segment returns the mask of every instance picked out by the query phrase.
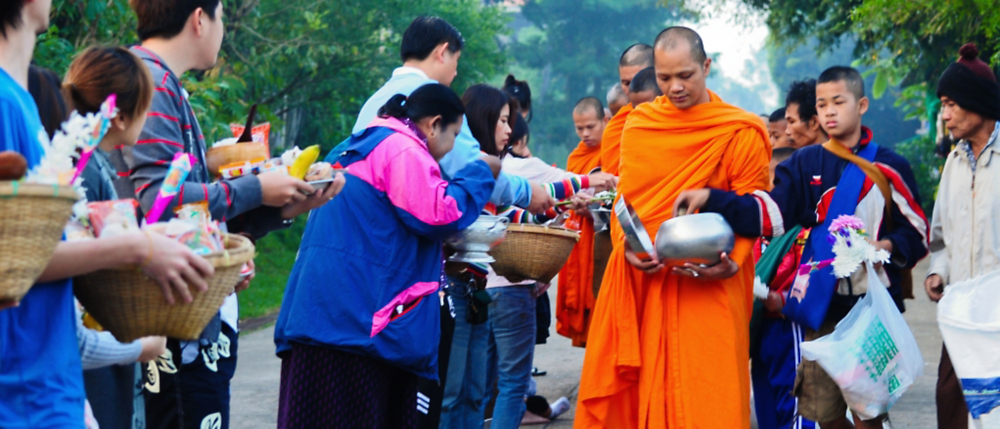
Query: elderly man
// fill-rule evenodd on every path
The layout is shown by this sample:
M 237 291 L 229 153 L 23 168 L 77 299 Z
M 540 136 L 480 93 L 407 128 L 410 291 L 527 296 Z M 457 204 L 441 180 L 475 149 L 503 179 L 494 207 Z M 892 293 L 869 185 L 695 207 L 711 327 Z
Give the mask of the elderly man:
M 945 70 L 938 83 L 937 93 L 942 103 L 942 119 L 958 145 L 948 156 L 942 174 L 933 214 L 930 242 L 931 264 L 925 286 L 928 296 L 935 302 L 941 299 L 946 285 L 977 277 L 1000 268 L 1000 241 L 997 234 L 1000 203 L 995 187 L 1000 181 L 1000 168 L 989 161 L 1000 149 L 996 145 L 1000 131 L 1000 86 L 992 69 L 978 58 L 978 49 L 971 43 L 961 48 L 961 58 Z M 961 387 L 947 351 L 943 346 L 937 382 L 937 406 L 938 428 L 968 428 L 968 412 Z

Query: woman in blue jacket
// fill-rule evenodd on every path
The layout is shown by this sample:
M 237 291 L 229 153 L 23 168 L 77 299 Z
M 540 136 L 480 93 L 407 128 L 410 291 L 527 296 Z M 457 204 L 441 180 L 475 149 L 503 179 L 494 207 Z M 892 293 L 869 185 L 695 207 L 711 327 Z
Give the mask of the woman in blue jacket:
M 428 84 L 408 96 L 392 96 L 366 130 L 352 136 L 343 151 L 336 156 L 335 167 L 350 168 L 346 184 L 339 197 L 312 213 L 289 281 L 275 331 L 275 340 L 282 365 L 278 427 L 414 427 L 417 423 L 417 377 L 436 380 L 440 326 L 439 296 L 443 262 L 443 239 L 469 226 L 479 215 L 494 187 L 494 175 L 484 159 L 470 164 L 448 181 L 443 179 L 437 161 L 450 150 L 462 124 L 463 104 L 454 92 L 441 84 Z

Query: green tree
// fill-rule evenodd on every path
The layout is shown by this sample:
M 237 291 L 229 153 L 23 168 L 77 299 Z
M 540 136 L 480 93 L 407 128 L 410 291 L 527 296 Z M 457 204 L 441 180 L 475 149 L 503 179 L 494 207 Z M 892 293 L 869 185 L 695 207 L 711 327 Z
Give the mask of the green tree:
M 607 91 L 618 79 L 617 67 L 619 56 L 624 49 L 635 43 L 652 43 L 654 37 L 666 26 L 694 16 L 676 6 L 664 6 L 655 0 L 536 0 L 526 3 L 520 12 L 526 21 L 517 31 L 507 49 L 517 63 L 518 80 L 527 78 L 532 85 L 534 118 L 531 124 L 531 143 L 533 153 L 546 161 L 564 165 L 568 154 L 579 140 L 574 133 L 571 112 L 576 101 L 586 96 L 596 96 L 604 102 Z

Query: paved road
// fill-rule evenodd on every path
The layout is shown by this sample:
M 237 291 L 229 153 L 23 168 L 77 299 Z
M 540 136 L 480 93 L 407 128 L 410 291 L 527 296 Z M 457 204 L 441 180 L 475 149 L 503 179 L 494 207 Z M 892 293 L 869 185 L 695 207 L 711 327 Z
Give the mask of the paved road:
M 276 422 L 278 390 L 280 375 L 280 362 L 274 355 L 273 326 L 258 331 L 241 335 L 239 346 L 239 363 L 232 387 L 232 427 L 242 429 L 273 428 Z M 917 285 L 916 300 L 907 301 L 908 310 L 905 316 L 918 341 L 925 360 L 925 373 L 893 408 L 891 414 L 893 428 L 932 428 L 936 426 L 935 415 L 934 388 L 941 347 L 940 333 L 937 327 L 934 304 L 929 301 L 922 289 L 922 285 Z M 553 336 L 549 338 L 549 343 L 536 348 L 536 366 L 549 372 L 546 376 L 536 378 L 540 394 L 552 401 L 567 395 L 574 406 L 565 416 L 543 427 L 550 428 L 571 428 L 575 408 L 575 401 L 584 354 L 582 349 L 572 347 L 569 340 L 555 334 L 553 329 Z M 914 278 L 923 279 L 926 263 L 914 271 Z M 555 296 L 555 285 L 549 293 Z

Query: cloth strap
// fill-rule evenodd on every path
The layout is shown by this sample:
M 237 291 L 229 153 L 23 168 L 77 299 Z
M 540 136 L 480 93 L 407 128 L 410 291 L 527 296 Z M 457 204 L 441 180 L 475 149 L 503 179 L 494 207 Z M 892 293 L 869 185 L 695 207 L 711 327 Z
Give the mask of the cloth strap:
M 823 148 L 841 158 L 850 161 L 864 172 L 878 187 L 885 200 L 885 204 L 884 208 L 885 212 L 884 218 L 887 227 L 890 231 L 894 228 L 891 208 L 893 203 L 890 185 L 888 180 L 882 171 L 871 162 L 854 154 L 845 147 L 832 141 L 829 141 L 823 144 Z M 904 299 L 915 299 L 913 291 L 913 286 L 912 269 L 901 270 L 901 281 L 902 295 Z

